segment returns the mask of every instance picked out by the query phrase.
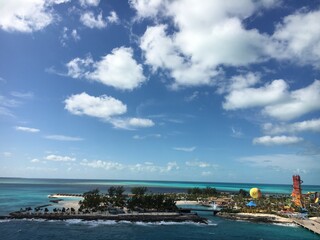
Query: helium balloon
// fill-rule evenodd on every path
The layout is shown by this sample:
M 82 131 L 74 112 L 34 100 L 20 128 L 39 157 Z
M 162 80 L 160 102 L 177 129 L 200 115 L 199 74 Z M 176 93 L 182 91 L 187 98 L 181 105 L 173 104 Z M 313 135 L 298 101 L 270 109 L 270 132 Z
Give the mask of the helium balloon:
M 256 188 L 252 188 L 250 191 L 250 196 L 255 199 L 260 198 L 262 194 L 261 193 L 260 189 Z

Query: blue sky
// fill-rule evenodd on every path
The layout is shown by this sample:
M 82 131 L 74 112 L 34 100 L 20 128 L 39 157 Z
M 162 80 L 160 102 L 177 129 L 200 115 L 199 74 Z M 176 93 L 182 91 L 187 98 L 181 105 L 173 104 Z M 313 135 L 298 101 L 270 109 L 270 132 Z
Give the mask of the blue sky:
M 125 1 L 73 0 L 13 0 L 0 2 L 0 177 L 17 177 L 82 178 L 197 181 L 226 182 L 290 183 L 292 174 L 300 174 L 306 184 L 319 184 L 320 166 L 320 24 L 320 4 L 316 1 L 243 0 L 239 1 L 162 1 L 135 0 Z

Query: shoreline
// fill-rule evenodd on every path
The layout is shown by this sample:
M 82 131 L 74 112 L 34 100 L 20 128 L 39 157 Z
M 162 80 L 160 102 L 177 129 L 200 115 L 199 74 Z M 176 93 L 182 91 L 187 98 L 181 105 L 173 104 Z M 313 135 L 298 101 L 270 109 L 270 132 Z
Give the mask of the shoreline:
M 142 222 L 192 222 L 197 223 L 208 224 L 207 219 L 203 217 L 201 217 L 196 214 L 183 214 L 175 212 L 171 213 L 165 212 L 141 213 L 127 214 L 107 215 L 99 214 L 56 214 L 52 213 L 40 214 L 27 214 L 18 212 L 14 212 L 7 216 L 0 216 L 0 219 L 34 219 L 55 220 L 59 220 L 80 219 L 85 221 L 108 220 L 112 220 L 117 222 L 119 221 Z
M 254 213 L 229 213 L 221 212 L 217 214 L 217 216 L 228 219 L 232 220 L 241 221 L 246 221 L 260 223 L 284 223 L 282 224 L 291 223 L 289 224 L 294 223 L 293 219 L 282 217 L 275 214 Z

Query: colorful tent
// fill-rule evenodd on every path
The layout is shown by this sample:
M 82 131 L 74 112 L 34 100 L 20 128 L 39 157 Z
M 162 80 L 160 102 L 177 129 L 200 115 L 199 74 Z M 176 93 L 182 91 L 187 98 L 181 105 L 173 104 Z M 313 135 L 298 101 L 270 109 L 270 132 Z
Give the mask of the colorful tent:
M 250 201 L 250 202 L 246 204 L 246 206 L 251 207 L 256 207 L 257 206 L 255 202 L 254 201 Z

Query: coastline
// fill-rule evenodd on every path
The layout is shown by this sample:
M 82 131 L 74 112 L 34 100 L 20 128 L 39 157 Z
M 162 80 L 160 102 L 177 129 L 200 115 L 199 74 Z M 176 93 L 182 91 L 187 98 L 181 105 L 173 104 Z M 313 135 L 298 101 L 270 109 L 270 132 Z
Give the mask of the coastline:
M 190 222 L 206 224 L 208 223 L 206 218 L 201 217 L 196 214 L 183 214 L 175 212 L 169 213 L 171 212 L 161 212 L 143 213 L 121 214 L 114 215 L 112 214 L 53 214 L 55 213 L 37 214 L 31 213 L 27 214 L 19 212 L 14 212 L 7 216 L 0 216 L 0 219 L 34 219 L 55 220 L 59 220 L 80 219 L 85 221 L 108 220 L 119 221 L 142 222 Z
M 233 213 L 219 212 L 217 215 L 217 216 L 228 219 L 232 220 L 241 221 L 260 222 L 263 223 L 280 223 L 284 224 L 289 223 L 294 223 L 293 219 L 282 217 L 274 214 L 254 213 Z

